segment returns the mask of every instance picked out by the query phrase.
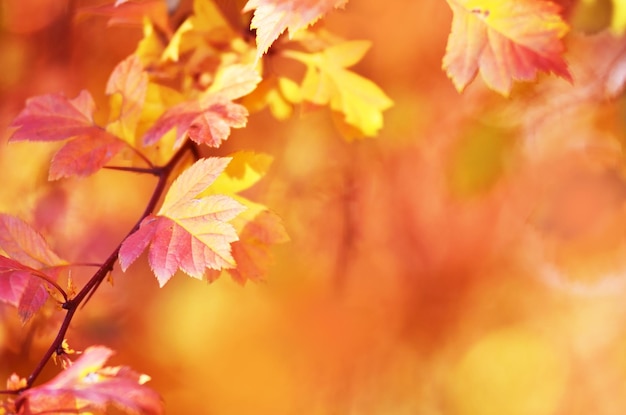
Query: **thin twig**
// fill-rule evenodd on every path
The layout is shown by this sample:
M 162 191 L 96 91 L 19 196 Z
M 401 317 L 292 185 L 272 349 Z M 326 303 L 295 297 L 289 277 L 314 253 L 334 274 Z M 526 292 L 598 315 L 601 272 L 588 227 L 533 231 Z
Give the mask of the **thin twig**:
M 32 387 L 35 381 L 53 355 L 62 353 L 62 343 L 68 330 L 74 315 L 83 301 L 87 301 L 95 292 L 108 273 L 112 271 L 119 254 L 121 242 L 78 293 L 74 298 L 66 300 L 62 307 L 67 311 L 62 323 L 55 338 L 36 366 L 27 379 L 27 386 L 19 390 L 11 393 L 18 393 Z M 143 219 L 149 215 L 155 210 L 160 199 L 165 191 L 169 177 L 176 166 L 182 159 L 185 153 L 189 151 L 194 154 L 193 146 L 188 140 L 174 155 L 166 165 L 162 167 L 153 167 L 153 171 L 158 171 L 158 182 L 148 203 L 143 213 L 136 223 L 124 239 L 138 229 Z
M 129 172 L 142 173 L 151 174 L 157 176 L 161 174 L 160 168 L 154 168 L 156 167 L 146 168 L 127 166 L 106 166 L 102 167 L 105 169 Z

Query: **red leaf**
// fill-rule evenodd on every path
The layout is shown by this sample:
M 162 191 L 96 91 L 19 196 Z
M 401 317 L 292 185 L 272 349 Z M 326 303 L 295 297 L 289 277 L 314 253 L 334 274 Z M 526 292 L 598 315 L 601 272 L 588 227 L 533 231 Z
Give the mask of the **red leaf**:
M 471 82 L 479 70 L 487 86 L 507 96 L 512 86 L 512 79 L 527 81 L 534 80 L 538 71 L 552 72 L 570 81 L 572 80 L 563 56 L 564 47 L 560 39 L 568 32 L 568 27 L 559 14 L 559 6 L 551 2 L 543 0 L 484 0 L 480 2 L 465 0 L 447 0 L 453 12 L 452 28 L 443 61 L 443 67 L 460 92 Z
M 240 128 L 246 126 L 248 111 L 242 106 L 214 95 L 213 99 L 201 101 L 190 101 L 179 104 L 166 111 L 153 126 L 146 133 L 144 137 L 144 144 L 149 145 L 156 142 L 171 129 L 176 128 L 176 139 L 175 146 L 179 146 L 187 133 L 190 139 L 200 144 L 206 144 L 213 147 L 219 147 L 222 141 L 228 138 L 231 128 Z
M 265 53 L 276 39 L 288 28 L 291 34 L 314 23 L 325 14 L 334 8 L 344 7 L 348 0 L 249 0 L 244 8 L 244 12 L 255 10 L 251 23 L 251 29 L 256 29 L 257 43 L 257 58 Z
M 88 92 L 83 91 L 74 99 L 70 100 L 61 94 L 54 94 L 36 97 L 27 100 L 26 107 L 15 119 L 10 126 L 19 128 L 10 136 L 10 141 L 20 141 L 24 140 L 39 141 L 57 141 L 79 136 L 74 140 L 64 145 L 54 156 L 49 174 L 51 180 L 74 175 L 84 176 L 94 173 L 104 166 L 111 158 L 120 151 L 125 144 L 122 140 L 108 133 L 93 122 L 93 114 L 95 107 L 92 97 Z
M 233 225 L 226 223 L 245 209 L 241 204 L 226 196 L 214 195 L 201 198 L 195 198 L 206 189 L 224 169 L 230 160 L 229 158 L 209 158 L 199 160 L 176 179 L 166 195 L 162 206 L 157 215 L 150 215 L 143 220 L 138 231 L 130 235 L 122 244 L 119 255 L 121 267 L 124 272 L 148 246 L 150 246 L 148 258 L 151 267 L 161 287 L 165 284 L 179 268 L 190 276 L 200 279 L 204 276 L 206 268 L 215 269 L 230 268 L 236 265 L 232 257 L 230 243 L 238 239 Z
M 9 126 L 20 128 L 10 136 L 10 141 L 20 141 L 24 140 L 37 141 L 55 141 L 65 139 L 82 134 L 88 134 L 94 126 L 93 117 L 95 106 L 93 99 L 87 91 L 83 90 L 75 99 L 70 100 L 62 94 L 51 94 L 31 98 L 26 101 L 26 107 L 13 121 Z
M 149 378 L 134 371 L 127 367 L 102 367 L 114 352 L 102 345 L 89 348 L 68 368 L 48 382 L 40 386 L 26 390 L 19 396 L 18 406 L 27 407 L 34 413 L 86 412 L 95 410 L 104 411 L 108 405 L 112 405 L 127 413 L 147 415 L 157 415 L 163 412 L 161 399 L 155 391 L 143 385 Z
M 30 275 L 31 269 L 12 259 L 0 255 L 0 300 L 12 305 L 18 307 L 21 298 L 31 277 Z
M 18 308 L 19 315 L 23 323 L 27 322 L 45 303 L 49 295 L 45 287 L 45 282 L 43 278 L 33 276 L 38 275 L 53 280 L 57 279 L 60 268 L 54 268 L 46 270 L 46 272 L 26 266 L 10 258 L 0 255 L 0 300 Z
M 65 264 L 65 262 L 52 251 L 41 234 L 36 231 L 25 222 L 18 218 L 7 214 L 0 214 L 0 249 L 4 251 L 9 257 L 27 266 L 37 269 L 56 266 Z
M 194 119 L 188 128 L 188 134 L 190 139 L 199 144 L 205 144 L 212 147 L 219 147 L 224 139 L 225 141 L 230 134 L 230 128 L 241 128 L 246 126 L 248 112 L 244 106 L 227 101 L 222 102 L 216 102 Z
M 63 177 L 76 176 L 87 176 L 96 172 L 108 163 L 125 145 L 123 141 L 99 129 L 94 129 L 91 135 L 80 136 L 66 143 L 53 157 L 49 173 L 49 180 L 56 180 Z
M 48 297 L 44 281 L 40 278 L 35 278 L 32 274 L 43 274 L 52 280 L 57 280 L 60 268 L 67 263 L 61 259 L 50 249 L 42 236 L 19 218 L 4 214 L 0 214 L 0 249 L 6 253 L 8 257 L 0 256 L 0 300 L 16 306 L 24 323 L 43 306 Z

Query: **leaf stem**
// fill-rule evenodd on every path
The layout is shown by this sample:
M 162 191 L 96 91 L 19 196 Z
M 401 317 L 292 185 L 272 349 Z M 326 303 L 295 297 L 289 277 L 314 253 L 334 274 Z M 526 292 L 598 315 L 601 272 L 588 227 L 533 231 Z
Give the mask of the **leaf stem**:
M 74 298 L 70 299 L 64 296 L 66 301 L 62 306 L 67 312 L 55 337 L 51 344 L 27 379 L 26 387 L 10 393 L 18 393 L 32 387 L 37 378 L 53 355 L 63 353 L 62 344 L 71 322 L 81 303 L 88 301 L 108 274 L 112 271 L 119 254 L 123 239 L 105 261 L 81 289 Z M 189 152 L 194 155 L 193 143 L 187 141 L 164 166 L 147 169 L 158 176 L 158 181 L 143 213 L 124 239 L 138 229 L 142 221 L 156 209 L 158 203 L 166 188 L 170 175 L 186 153 Z M 135 168 L 130 168 L 123 171 L 134 171 Z
M 129 146 L 133 152 L 145 162 L 150 168 L 154 168 L 155 167 L 153 163 L 151 162 L 149 158 L 136 148 L 133 146 L 129 144 Z
M 47 275 L 45 273 L 41 272 L 32 272 L 31 275 L 35 277 L 39 278 L 43 280 L 47 283 L 54 287 L 62 296 L 65 302 L 69 301 L 68 300 L 68 296 L 64 289 Z

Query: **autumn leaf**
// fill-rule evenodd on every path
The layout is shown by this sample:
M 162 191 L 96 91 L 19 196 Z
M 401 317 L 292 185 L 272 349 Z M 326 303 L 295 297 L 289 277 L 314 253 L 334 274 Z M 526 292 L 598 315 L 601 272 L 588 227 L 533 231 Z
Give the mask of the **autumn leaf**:
M 359 61 L 364 55 L 370 46 L 370 42 L 360 41 L 350 41 L 331 46 L 319 53 L 308 53 L 290 50 L 283 52 L 284 56 L 300 61 L 308 67 L 301 86 L 302 99 L 316 105 L 330 105 L 331 109 L 342 114 L 346 123 L 359 130 L 363 136 L 375 136 L 383 125 L 382 111 L 391 107 L 393 103 L 381 89 L 371 81 L 347 69 Z
M 176 138 L 175 147 L 180 146 L 188 134 L 190 139 L 199 144 L 205 144 L 212 147 L 219 147 L 222 141 L 228 138 L 231 128 L 241 128 L 246 125 L 248 112 L 246 108 L 239 104 L 234 103 L 220 96 L 210 96 L 205 99 L 188 101 L 174 106 L 166 111 L 159 119 L 146 133 L 143 139 L 145 145 L 153 144 L 172 129 L 176 128 Z
M 32 268 L 23 265 L 17 261 L 0 255 L 0 300 L 16 307 L 17 308 L 31 276 Z
M 75 175 L 80 176 L 86 176 L 95 172 L 105 165 L 111 158 L 125 147 L 124 143 L 116 137 L 98 129 L 94 129 L 89 136 L 81 136 L 69 141 L 55 154 L 52 160 L 49 172 L 49 179 L 54 180 Z
M 223 141 L 229 137 L 231 128 L 243 128 L 247 122 L 248 111 L 245 107 L 232 101 L 248 94 L 255 89 L 261 78 L 257 71 L 251 65 L 235 64 L 229 64 L 219 68 L 211 85 L 198 99 L 190 100 L 174 105 L 167 109 L 145 134 L 143 138 L 144 145 L 154 144 L 172 129 L 176 130 L 175 148 L 181 145 L 186 136 L 198 144 L 205 144 L 212 147 L 219 147 Z
M 129 0 L 125 1 L 117 1 L 113 4 L 103 4 L 95 6 L 86 6 L 78 9 L 76 15 L 77 20 L 83 19 L 87 16 L 92 15 L 109 17 L 108 25 L 130 25 L 135 26 L 142 25 L 144 19 L 147 18 L 156 24 L 160 29 L 166 33 L 171 33 L 168 12 L 166 4 L 163 0 Z
M 141 115 L 146 96 L 148 84 L 148 77 L 138 56 L 133 54 L 117 65 L 110 76 L 105 90 L 106 94 L 111 96 L 110 101 L 111 114 L 107 129 L 110 133 L 122 138 L 132 145 L 134 144 L 135 131 Z
M 271 249 L 273 245 L 288 242 L 289 238 L 280 218 L 269 210 L 261 211 L 252 221 L 247 222 L 239 236 L 239 240 L 232 243 L 232 253 L 237 265 L 235 268 L 225 270 L 232 276 L 232 278 L 236 281 L 242 284 L 249 280 L 255 281 L 262 280 L 268 273 L 273 260 Z
M 219 94 L 226 99 L 231 100 L 237 99 L 249 94 L 254 90 L 261 80 L 261 76 L 251 65 L 237 64 L 228 64 L 219 68 L 215 75 L 215 79 L 207 92 L 211 94 Z
M 83 90 L 76 98 L 70 100 L 62 94 L 52 94 L 35 97 L 27 100 L 25 109 L 14 119 L 10 126 L 17 129 L 10 137 L 10 141 L 58 141 L 73 138 L 63 146 L 53 158 L 48 179 L 53 180 L 66 176 L 84 176 L 95 173 L 117 154 L 125 145 L 122 140 L 108 133 L 94 123 L 93 114 L 95 107 L 93 99 L 89 93 Z
M 67 264 L 51 250 L 43 237 L 25 222 L 18 218 L 7 214 L 0 214 L 0 251 L 4 252 L 7 257 L 0 255 L 0 300 L 18 307 L 18 312 L 23 322 L 28 321 L 32 315 L 38 311 L 49 296 L 42 279 L 56 280 L 61 267 Z M 38 274 L 41 278 L 33 277 Z
M 143 385 L 150 377 L 138 373 L 125 366 L 111 367 L 104 367 L 105 362 L 112 356 L 113 351 L 103 346 L 94 346 L 86 349 L 76 361 L 50 381 L 39 386 L 23 391 L 15 406 L 28 408 L 33 413 L 85 413 L 93 411 L 104 411 L 109 406 L 113 406 L 122 411 L 130 414 L 157 415 L 163 412 L 161 399 L 155 391 Z
M 569 29 L 559 14 L 559 6 L 551 2 L 543 0 L 447 0 L 453 12 L 452 28 L 450 33 L 442 66 L 455 85 L 456 89 L 460 92 L 473 80 L 479 70 L 487 86 L 507 97 L 510 92 L 513 80 L 528 81 L 535 80 L 538 71 L 551 72 L 571 82 L 572 78 L 562 55 L 565 49 L 561 40 Z
M 170 60 L 175 62 L 179 61 L 181 55 L 200 48 L 206 47 L 207 42 L 228 43 L 234 35 L 233 30 L 215 2 L 202 0 L 193 0 L 193 15 L 186 19 L 178 28 L 171 38 L 162 55 L 162 61 Z
M 257 59 L 266 53 L 275 40 L 287 29 L 291 36 L 297 31 L 305 28 L 314 23 L 325 14 L 333 9 L 343 7 L 348 1 L 345 0 L 249 0 L 245 6 L 243 12 L 255 11 L 249 28 L 256 29 L 257 51 Z
M 261 180 L 272 164 L 272 157 L 266 154 L 247 151 L 242 151 L 232 154 L 232 160 L 224 171 L 203 194 L 227 194 L 246 207 L 245 211 L 235 218 L 232 222 L 239 236 L 239 240 L 232 243 L 232 254 L 237 267 L 224 269 L 237 282 L 243 284 L 248 280 L 258 281 L 266 277 L 273 259 L 272 252 L 273 245 L 287 242 L 289 238 L 280 218 L 265 206 L 254 202 L 238 194 L 252 187 Z M 207 274 L 207 279 L 212 281 L 218 278 L 222 272 L 210 270 Z
M 216 269 L 229 268 L 235 266 L 230 244 L 238 239 L 235 229 L 229 222 L 246 208 L 231 198 L 221 195 L 214 195 L 197 198 L 222 172 L 230 160 L 229 158 L 207 158 L 198 161 L 179 176 L 171 186 L 158 213 L 147 217 L 141 223 L 140 228 L 123 242 L 119 256 L 122 269 L 124 272 L 150 244 L 148 259 L 151 267 L 162 287 L 179 268 L 193 278 L 202 279 L 206 268 Z
M 89 92 L 83 90 L 76 98 L 69 100 L 62 94 L 51 94 L 31 98 L 26 101 L 26 107 L 13 121 L 9 127 L 20 128 L 11 135 L 11 141 L 21 141 L 25 140 L 36 141 L 57 141 L 83 134 L 87 134 L 93 129 L 93 113 L 95 109 L 95 104 Z
M 294 104 L 298 104 L 302 102 L 300 87 L 298 84 L 289 78 L 269 75 L 263 79 L 252 93 L 242 99 L 242 104 L 252 112 L 260 111 L 262 108 L 268 107 L 273 116 L 279 120 L 284 120 L 290 117 L 293 112 Z

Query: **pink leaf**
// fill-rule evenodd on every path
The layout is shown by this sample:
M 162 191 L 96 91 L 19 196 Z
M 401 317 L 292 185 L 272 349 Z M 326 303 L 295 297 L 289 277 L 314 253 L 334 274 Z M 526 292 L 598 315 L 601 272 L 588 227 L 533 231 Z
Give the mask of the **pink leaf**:
M 70 100 L 62 94 L 53 94 L 34 97 L 27 100 L 26 107 L 13 121 L 9 127 L 19 128 L 10 136 L 10 141 L 20 141 L 24 140 L 39 141 L 54 141 L 66 139 L 78 135 L 88 133 L 93 126 L 93 113 L 95 106 L 93 99 L 87 91 L 83 90 L 75 99 Z
M 347 2 L 347 0 L 249 0 L 242 11 L 246 12 L 254 10 L 254 15 L 251 22 L 251 29 L 256 29 L 257 39 L 257 58 L 263 55 L 277 38 L 288 28 L 291 34 L 314 23 L 325 14 L 335 8 L 343 7 Z
M 78 412 L 104 411 L 109 404 L 127 413 L 147 415 L 160 415 L 163 411 L 161 398 L 155 391 L 143 385 L 149 378 L 136 372 L 126 366 L 114 367 L 102 367 L 114 352 L 102 345 L 89 348 L 68 368 L 51 380 L 43 385 L 26 390 L 21 394 L 18 402 L 19 406 L 28 407 L 32 413 L 65 413 L 69 411 Z
M 507 96 L 512 86 L 512 80 L 534 81 L 538 71 L 552 72 L 570 81 L 572 79 L 563 55 L 565 49 L 560 39 L 568 32 L 568 27 L 559 14 L 559 6 L 551 2 L 543 0 L 520 0 L 484 1 L 481 8 L 474 2 L 467 0 L 447 0 L 453 12 L 452 28 L 443 61 L 443 68 L 452 80 L 457 90 L 462 91 L 474 78 L 479 70 L 487 86 Z
M 122 140 L 99 129 L 94 129 L 91 135 L 80 136 L 68 142 L 54 155 L 49 172 L 49 180 L 56 180 L 63 177 L 78 176 L 87 176 L 96 172 L 104 166 L 120 151 L 124 148 L 125 144 Z
M 84 176 L 94 173 L 104 166 L 112 157 L 120 151 L 125 144 L 122 140 L 106 132 L 94 123 L 93 116 L 95 105 L 89 92 L 83 91 L 72 101 L 60 94 L 44 95 L 27 100 L 26 107 L 12 122 L 11 127 L 17 128 L 10 137 L 10 141 L 20 141 L 24 140 L 39 141 L 57 141 L 79 136 L 61 148 L 53 159 L 49 174 L 51 180 L 73 175 Z
M 43 306 L 48 297 L 43 279 L 33 277 L 33 274 L 43 274 L 52 280 L 56 280 L 62 266 L 67 264 L 51 250 L 44 239 L 40 234 L 19 218 L 4 214 L 0 214 L 0 250 L 4 251 L 8 257 L 0 256 L 0 300 L 16 306 L 24 323 Z
M 159 119 L 146 133 L 144 137 L 144 144 L 148 145 L 157 142 L 161 137 L 174 128 L 176 128 L 176 141 L 175 146 L 179 146 L 188 133 L 190 139 L 200 144 L 206 144 L 213 147 L 218 147 L 222 141 L 228 138 L 231 128 L 240 128 L 246 126 L 248 111 L 241 105 L 216 96 L 206 100 L 186 102 L 176 105 L 165 112 Z
M 27 266 L 38 269 L 45 267 L 50 267 L 66 263 L 56 255 L 50 248 L 42 235 L 25 222 L 18 218 L 7 214 L 0 214 L 0 249 L 4 251 L 9 257 Z
M 138 231 L 129 236 L 122 244 L 119 255 L 122 268 L 124 272 L 149 245 L 148 261 L 161 287 L 165 284 L 179 268 L 192 277 L 202 279 L 207 268 L 212 269 L 232 268 L 235 264 L 231 252 L 231 243 L 237 240 L 235 229 L 228 222 L 245 209 L 241 204 L 226 196 L 217 195 L 195 198 L 208 187 L 223 170 L 230 159 L 224 158 L 210 158 L 199 160 L 176 179 L 166 195 L 162 206 L 157 215 L 150 215 L 143 220 Z

